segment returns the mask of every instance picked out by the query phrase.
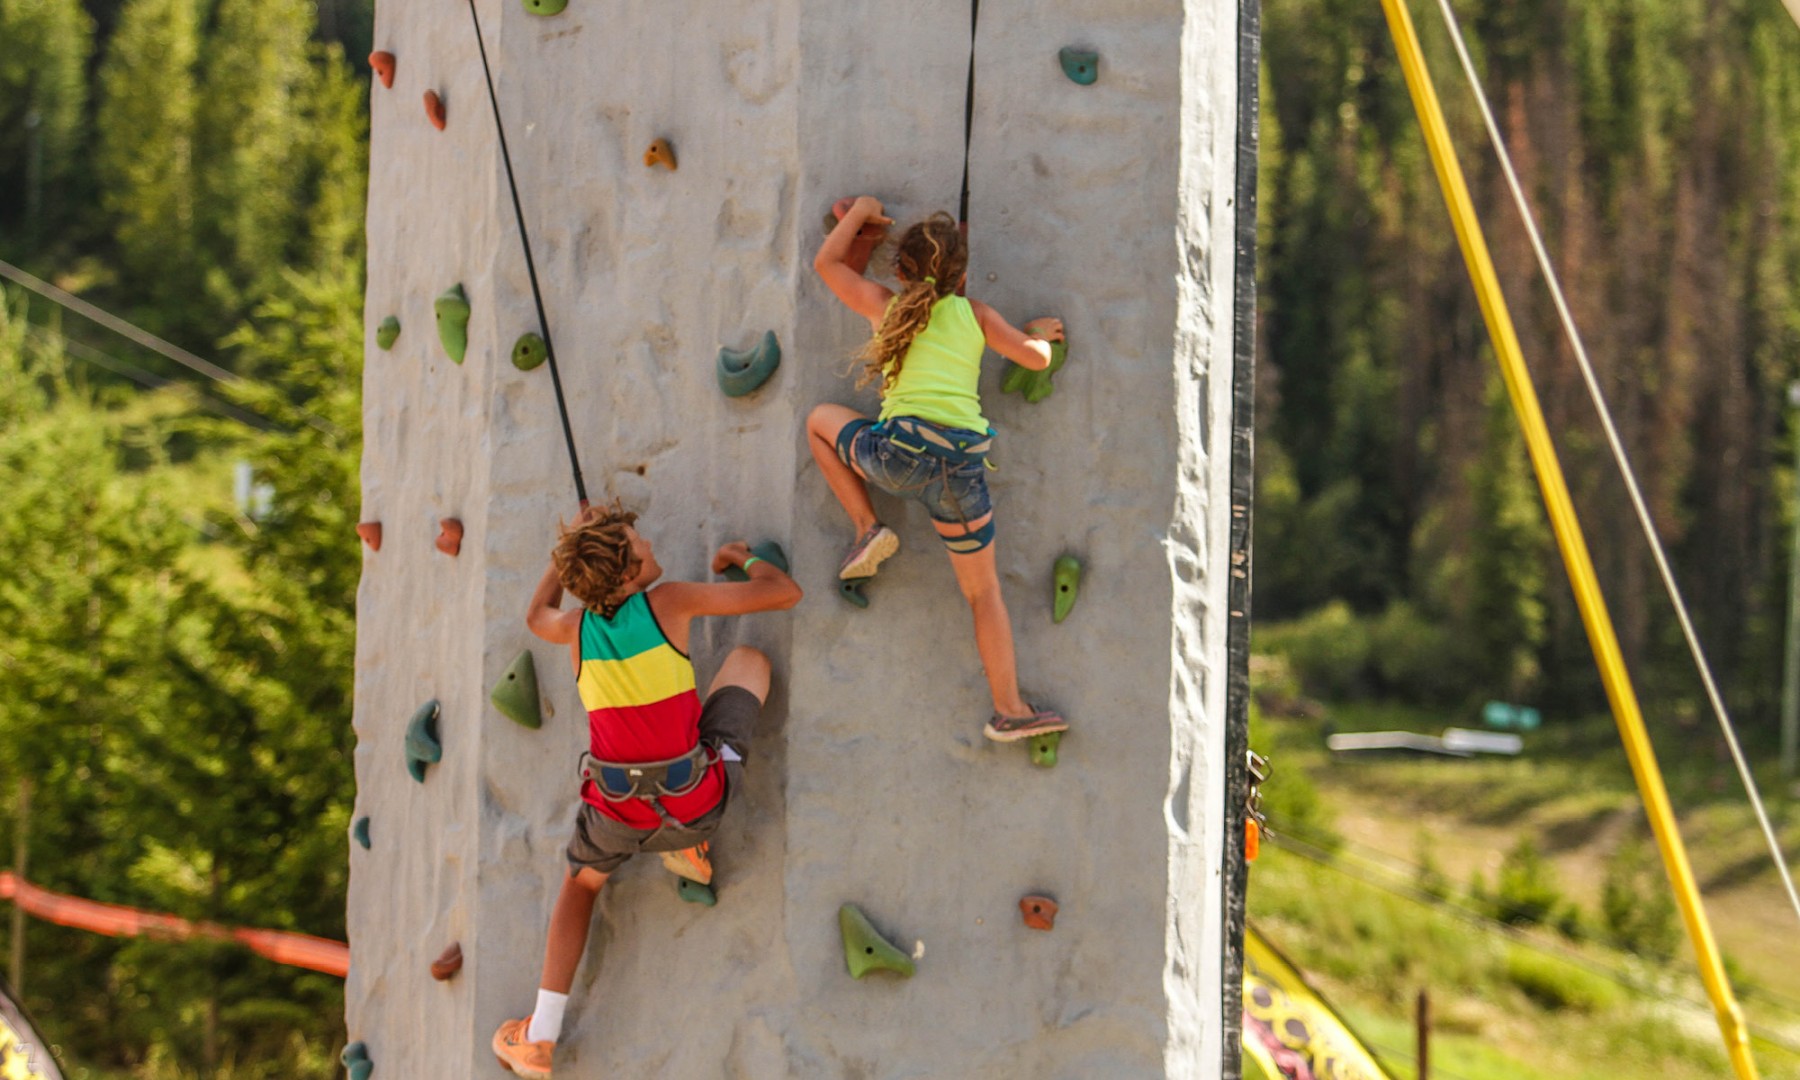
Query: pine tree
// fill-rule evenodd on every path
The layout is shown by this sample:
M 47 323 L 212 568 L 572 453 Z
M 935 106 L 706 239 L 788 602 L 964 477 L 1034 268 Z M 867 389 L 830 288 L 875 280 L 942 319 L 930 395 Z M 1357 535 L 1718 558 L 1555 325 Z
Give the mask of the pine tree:
M 0 225 L 18 227 L 31 247 L 65 220 L 70 208 L 69 187 L 81 172 L 87 86 L 84 67 L 92 48 L 92 20 L 71 0 L 9 0 L 0 6 Z

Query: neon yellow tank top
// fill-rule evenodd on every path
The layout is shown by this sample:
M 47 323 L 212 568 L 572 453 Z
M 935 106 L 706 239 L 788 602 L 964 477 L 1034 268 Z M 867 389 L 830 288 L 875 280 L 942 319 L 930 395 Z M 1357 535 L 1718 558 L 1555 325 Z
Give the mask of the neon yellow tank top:
M 918 334 L 905 354 L 897 381 L 884 393 L 879 418 L 883 422 L 895 416 L 910 416 L 948 427 L 987 432 L 991 427 L 980 411 L 978 383 L 985 338 L 968 299 L 952 294 L 935 302 L 926 328 Z

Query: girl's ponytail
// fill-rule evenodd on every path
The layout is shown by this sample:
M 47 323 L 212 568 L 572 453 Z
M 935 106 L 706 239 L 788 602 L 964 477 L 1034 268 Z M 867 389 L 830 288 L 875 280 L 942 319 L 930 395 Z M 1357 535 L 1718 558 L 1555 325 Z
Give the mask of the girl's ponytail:
M 907 229 L 899 241 L 893 263 L 904 287 L 890 303 L 878 330 L 857 356 L 864 364 L 858 388 L 879 379 L 884 393 L 894 385 L 913 340 L 928 326 L 934 304 L 954 292 L 967 270 L 967 244 L 955 221 L 942 211 Z

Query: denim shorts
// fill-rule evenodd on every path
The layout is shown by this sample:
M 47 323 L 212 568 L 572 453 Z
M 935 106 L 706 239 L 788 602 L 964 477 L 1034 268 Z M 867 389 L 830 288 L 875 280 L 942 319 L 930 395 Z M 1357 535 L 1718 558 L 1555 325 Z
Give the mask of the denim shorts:
M 902 431 L 893 430 L 894 421 L 879 423 L 863 417 L 847 423 L 837 436 L 836 451 L 840 459 L 860 472 L 870 484 L 893 495 L 922 502 L 934 521 L 964 524 L 976 522 L 991 512 L 992 504 L 987 482 L 985 456 L 958 462 L 932 454 Z M 930 425 L 935 432 L 966 445 L 989 440 L 987 433 Z M 894 418 L 913 425 L 926 423 L 915 418 Z

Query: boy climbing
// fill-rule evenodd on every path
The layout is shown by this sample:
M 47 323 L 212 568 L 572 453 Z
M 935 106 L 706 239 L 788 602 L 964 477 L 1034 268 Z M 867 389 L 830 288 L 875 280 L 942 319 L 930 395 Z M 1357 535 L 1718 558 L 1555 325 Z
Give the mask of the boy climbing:
M 568 645 L 589 724 L 590 750 L 581 757 L 581 806 L 566 854 L 568 868 L 552 913 L 536 1007 L 528 1018 L 502 1023 L 491 1044 L 501 1063 L 521 1077 L 543 1080 L 551 1076 L 551 1059 L 574 974 L 585 949 L 593 907 L 609 875 L 638 852 L 657 852 L 671 871 L 705 885 L 712 877 L 707 844 L 738 788 L 753 728 L 770 687 L 771 667 L 764 653 L 742 646 L 727 654 L 702 704 L 688 652 L 691 623 L 697 618 L 791 609 L 803 593 L 789 576 L 736 541 L 720 547 L 711 564 L 715 575 L 739 567 L 749 580 L 735 583 L 657 582 L 663 573 L 650 542 L 633 528 L 637 516 L 617 507 L 588 509 L 561 531 L 549 567 L 532 597 L 526 623 L 534 634 L 551 643 Z M 576 610 L 560 610 L 565 589 L 582 603 Z
M 965 238 L 950 215 L 938 213 L 904 231 L 893 258 L 900 293 L 865 277 L 851 251 L 865 225 L 880 229 L 892 223 L 878 200 L 864 195 L 849 205 L 818 251 L 813 267 L 840 301 L 870 322 L 874 335 L 859 355 L 865 366 L 858 386 L 880 381 L 881 409 L 873 420 L 839 404 L 819 404 L 807 418 L 808 444 L 830 488 L 849 516 L 856 537 L 839 570 L 842 581 L 866 579 L 899 548 L 898 536 L 876 518 L 867 486 L 924 503 L 949 554 L 959 587 L 972 611 L 977 645 L 995 708 L 983 731 L 989 739 L 1005 742 L 1068 729 L 1068 723 L 1054 711 L 1027 703 L 1019 692 L 1012 634 L 996 571 L 993 512 L 985 474 L 994 432 L 979 410 L 978 382 L 982 353 L 987 347 L 1029 369 L 1042 371 L 1053 359 L 1049 342 L 1064 338 L 1060 319 L 1036 318 L 1021 332 L 986 304 L 956 295 L 966 278 L 968 251 Z

